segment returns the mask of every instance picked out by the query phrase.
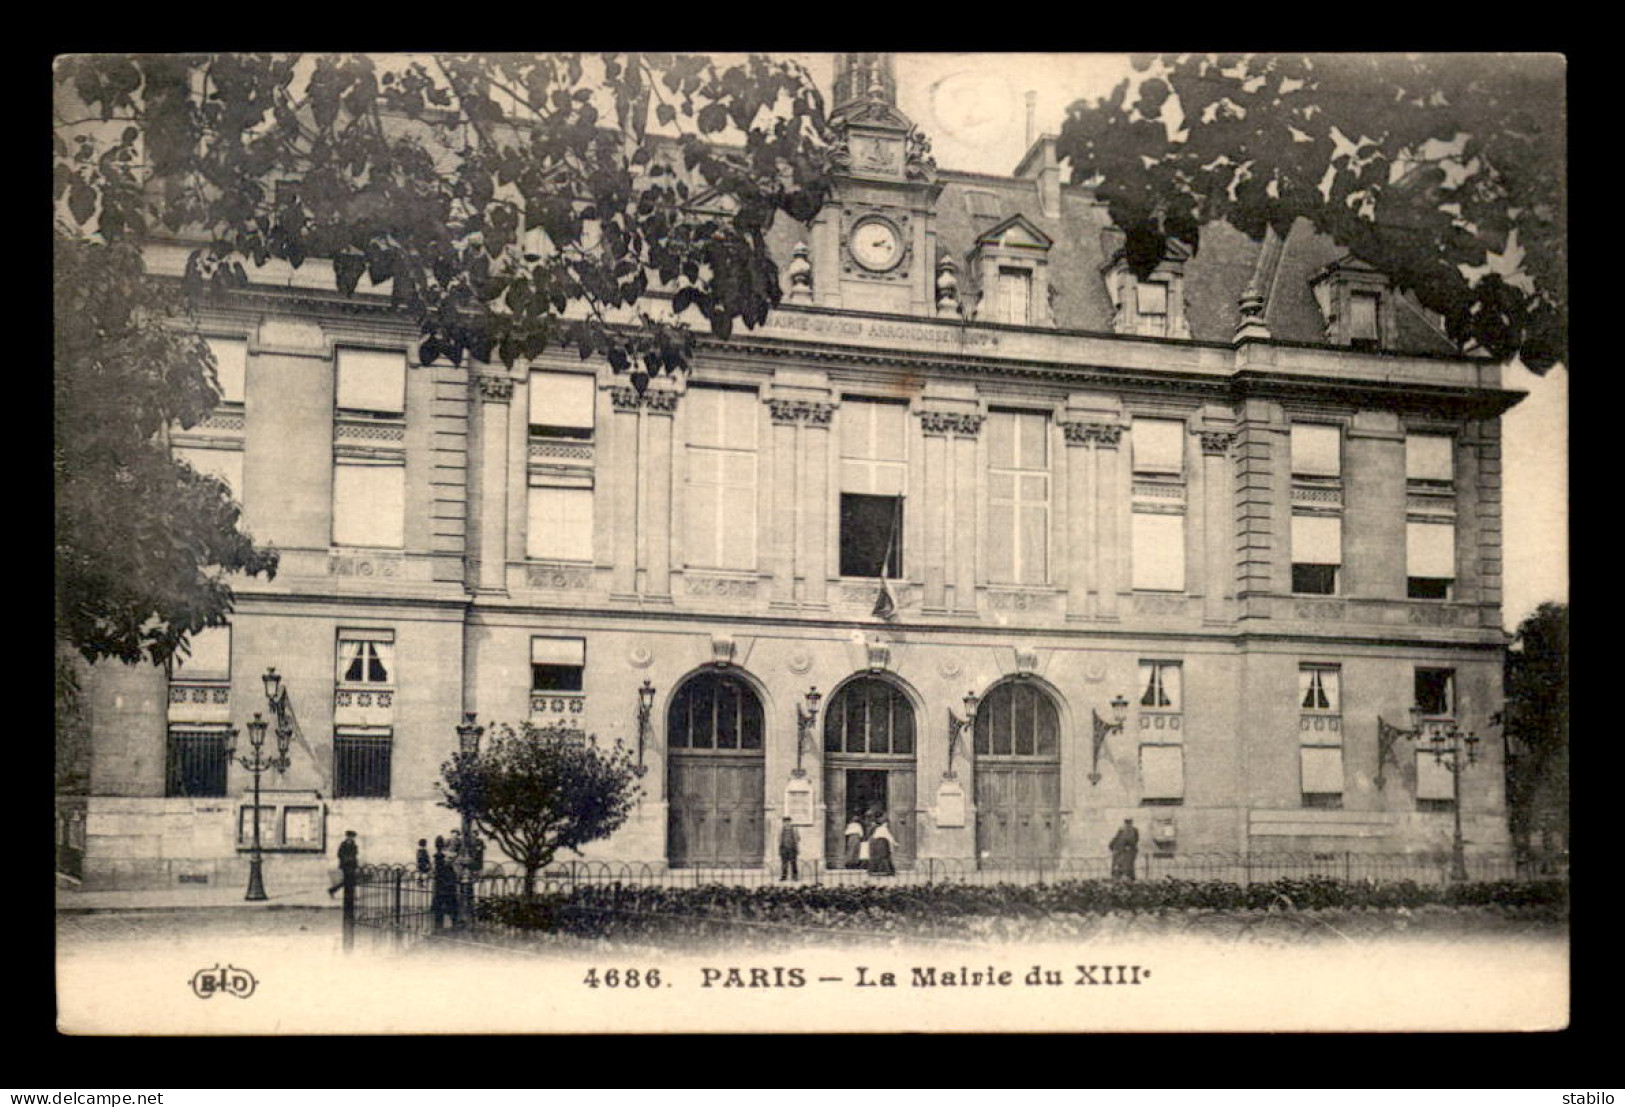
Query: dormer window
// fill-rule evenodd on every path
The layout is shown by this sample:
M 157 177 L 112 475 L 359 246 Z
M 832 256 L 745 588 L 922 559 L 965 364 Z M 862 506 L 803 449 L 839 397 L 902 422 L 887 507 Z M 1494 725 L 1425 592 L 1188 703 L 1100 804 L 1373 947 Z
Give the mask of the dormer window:
M 1030 270 L 1008 267 L 1000 267 L 998 297 L 999 305 L 999 321 L 1025 326 L 1031 319 L 1032 275 Z
M 1137 333 L 1145 335 L 1166 336 L 1168 332 L 1169 283 L 1165 280 L 1147 280 L 1137 282 Z
M 1184 310 L 1183 285 L 1183 266 L 1189 255 L 1179 243 L 1171 241 L 1165 258 L 1144 278 L 1137 277 L 1128 266 L 1119 234 L 1109 232 L 1102 246 L 1109 259 L 1100 270 L 1114 308 L 1113 329 L 1120 334 L 1170 338 L 1191 338 Z
M 979 320 L 1021 326 L 1050 326 L 1047 262 L 1052 239 L 1022 215 L 1015 215 L 999 223 L 978 236 L 969 258 L 969 270 L 979 281 L 981 295 L 975 314 Z
M 1328 342 L 1361 351 L 1374 351 L 1392 348 L 1394 341 L 1390 295 L 1386 278 L 1372 267 L 1351 256 L 1345 257 L 1322 270 L 1312 281 L 1312 289 L 1326 322 L 1325 333 Z

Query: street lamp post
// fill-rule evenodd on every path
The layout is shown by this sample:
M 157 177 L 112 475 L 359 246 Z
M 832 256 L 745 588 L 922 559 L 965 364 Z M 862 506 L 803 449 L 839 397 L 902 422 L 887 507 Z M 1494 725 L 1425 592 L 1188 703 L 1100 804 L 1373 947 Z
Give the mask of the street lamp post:
M 460 855 L 456 861 L 461 875 L 461 892 L 460 913 L 466 922 L 471 921 L 473 890 L 472 818 L 465 798 L 461 811 L 461 830 Z M 464 712 L 463 723 L 456 727 L 459 743 L 459 752 L 467 760 L 477 756 L 484 728 L 476 723 L 476 712 Z
M 1093 725 L 1092 764 L 1088 779 L 1092 786 L 1099 783 L 1101 776 L 1098 771 L 1098 762 L 1101 751 L 1109 735 L 1121 731 L 1126 720 L 1128 701 L 1119 693 L 1111 702 L 1113 721 L 1109 723 L 1102 719 L 1097 712 L 1091 709 Z
M 802 766 L 803 753 L 809 733 L 814 728 L 819 703 L 822 698 L 815 685 L 805 695 L 805 706 L 797 703 L 797 731 L 796 764 L 794 775 L 798 777 L 805 776 L 805 772 Z
M 1465 860 L 1465 842 L 1462 825 L 1461 777 L 1464 771 L 1479 760 L 1478 746 L 1482 738 L 1469 731 L 1463 735 L 1453 720 L 1433 728 L 1425 748 L 1438 764 L 1451 773 L 1453 825 L 1451 880 L 1464 883 L 1468 878 Z M 1413 739 L 1421 739 L 1422 724 L 1419 709 L 1411 708 L 1413 727 L 1406 735 Z
M 979 702 L 979 698 L 973 690 L 966 693 L 963 702 L 966 716 L 962 719 L 949 708 L 949 733 L 948 766 L 944 779 L 957 779 L 953 769 L 955 753 L 962 733 L 973 727 Z
M 261 775 L 268 770 L 284 771 L 289 763 L 288 753 L 291 730 L 279 724 L 277 730 L 277 755 L 267 755 L 264 749 L 266 732 L 268 724 L 257 711 L 247 726 L 249 732 L 250 752 L 240 757 L 236 756 L 235 742 L 238 732 L 236 727 L 227 731 L 226 757 L 237 760 L 244 769 L 253 774 L 252 843 L 250 871 L 245 901 L 263 901 L 268 898 L 264 887 L 262 847 L 260 828 L 261 794 Z

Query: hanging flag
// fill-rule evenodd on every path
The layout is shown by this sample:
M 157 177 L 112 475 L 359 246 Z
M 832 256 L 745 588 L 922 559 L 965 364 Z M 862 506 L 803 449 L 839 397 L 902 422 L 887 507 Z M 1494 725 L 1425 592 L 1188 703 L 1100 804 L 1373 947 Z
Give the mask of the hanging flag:
M 898 517 L 901 512 L 901 500 L 899 497 L 893 517 L 887 546 L 880 569 L 880 589 L 871 615 L 890 622 L 896 618 L 898 610 L 896 598 L 891 589 L 888 573 L 898 531 Z

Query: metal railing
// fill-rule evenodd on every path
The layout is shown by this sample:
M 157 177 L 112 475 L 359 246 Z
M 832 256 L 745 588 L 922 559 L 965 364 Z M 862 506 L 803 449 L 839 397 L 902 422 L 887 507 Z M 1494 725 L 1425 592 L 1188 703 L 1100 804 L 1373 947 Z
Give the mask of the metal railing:
M 519 936 L 549 929 L 542 919 L 518 919 L 498 908 L 528 903 L 573 917 L 594 916 L 634 933 L 649 929 L 660 890 L 717 888 L 719 904 L 730 904 L 721 915 L 671 917 L 691 934 L 736 927 L 763 929 L 786 938 L 827 929 L 783 921 L 754 919 L 729 892 L 737 888 L 966 885 L 977 886 L 1052 884 L 1110 880 L 1111 861 L 1105 858 L 1019 858 L 995 866 L 958 859 L 924 858 L 893 875 L 879 876 L 859 870 L 825 867 L 816 859 L 801 863 L 800 880 L 783 883 L 778 866 L 672 868 L 660 862 L 569 861 L 551 865 L 535 875 L 532 900 L 525 900 L 526 877 L 512 865 L 488 864 L 478 878 L 436 906 L 432 877 L 406 865 L 372 865 L 358 870 L 349 925 L 387 936 L 398 948 L 450 928 Z M 1442 885 L 1450 883 L 1450 854 L 1388 854 L 1320 851 L 1259 854 L 1200 853 L 1166 856 L 1153 853 L 1137 858 L 1136 879 L 1143 881 L 1171 880 L 1247 886 L 1285 880 L 1323 879 L 1349 883 Z M 1468 876 L 1473 881 L 1566 880 L 1566 856 L 1468 855 Z M 928 919 L 913 936 L 932 937 Z M 841 928 L 845 937 L 863 937 L 865 932 Z

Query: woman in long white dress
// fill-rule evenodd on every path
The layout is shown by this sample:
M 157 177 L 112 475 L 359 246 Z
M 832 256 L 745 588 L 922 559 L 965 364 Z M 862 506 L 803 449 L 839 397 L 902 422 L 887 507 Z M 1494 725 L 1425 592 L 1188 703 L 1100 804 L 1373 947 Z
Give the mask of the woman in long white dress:
M 849 821 L 844 830 L 844 868 L 855 869 L 862 867 L 863 845 L 865 836 L 864 827 L 858 815 L 854 813 L 849 817 Z

